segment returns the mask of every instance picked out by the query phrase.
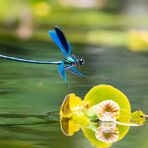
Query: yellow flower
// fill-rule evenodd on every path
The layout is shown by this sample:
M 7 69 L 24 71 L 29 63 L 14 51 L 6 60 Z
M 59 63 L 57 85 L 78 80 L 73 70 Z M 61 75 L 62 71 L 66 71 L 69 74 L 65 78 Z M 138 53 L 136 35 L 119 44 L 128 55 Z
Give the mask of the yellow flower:
M 70 94 L 66 96 L 62 104 L 60 111 L 60 118 L 61 128 L 65 136 L 71 136 L 75 133 L 82 129 L 84 136 L 94 145 L 98 147 L 110 147 L 112 143 L 113 143 L 122 139 L 128 132 L 130 126 L 135 126 L 142 125 L 145 120 L 145 116 L 143 112 L 141 111 L 137 111 L 131 114 L 131 110 L 129 101 L 127 97 L 119 90 L 109 85 L 100 85 L 93 87 L 86 95 L 83 100 L 79 97 L 74 94 Z
M 74 94 L 70 94 L 66 96 L 62 104 L 60 111 L 60 122 L 61 128 L 64 134 L 64 135 L 68 136 L 72 136 L 75 132 L 79 131 L 82 126 L 87 126 L 89 123 L 89 119 L 84 115 L 84 111 L 83 102 L 80 97 L 79 97 Z
M 119 105 L 115 102 L 111 100 L 107 100 L 103 101 L 97 105 L 96 113 L 98 118 L 102 121 L 114 121 L 118 118 L 119 118 L 120 113 L 120 109 Z

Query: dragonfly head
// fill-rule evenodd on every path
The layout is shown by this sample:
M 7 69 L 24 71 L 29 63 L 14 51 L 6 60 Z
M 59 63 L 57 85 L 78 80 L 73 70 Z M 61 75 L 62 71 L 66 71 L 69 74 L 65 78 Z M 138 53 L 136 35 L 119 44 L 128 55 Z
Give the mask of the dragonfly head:
M 78 59 L 74 56 L 76 55 L 72 55 L 73 61 L 74 59 L 74 64 L 78 65 L 79 66 L 84 64 L 84 59 L 82 58 Z
M 78 60 L 79 65 L 83 65 L 84 63 L 84 59 L 82 58 Z

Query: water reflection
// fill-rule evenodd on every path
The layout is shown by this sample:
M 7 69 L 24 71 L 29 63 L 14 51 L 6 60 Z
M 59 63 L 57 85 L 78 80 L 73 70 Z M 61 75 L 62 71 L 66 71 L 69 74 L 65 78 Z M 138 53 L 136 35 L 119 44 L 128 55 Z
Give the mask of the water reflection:
M 38 66 L 15 63 L 11 63 L 6 61 L 1 62 L 0 67 L 0 75 L 1 79 L 0 92 L 0 109 L 1 113 L 5 113 L 12 114 L 10 113 L 31 114 L 43 114 L 43 115 L 49 111 L 55 110 L 59 110 L 63 97 L 69 92 L 75 92 L 77 95 L 82 96 L 89 90 L 92 85 L 100 83 L 107 83 L 112 84 L 119 88 L 128 94 L 134 110 L 139 107 L 147 111 L 147 81 L 145 81 L 147 78 L 147 55 L 134 53 L 128 51 L 124 48 L 119 49 L 111 48 L 95 48 L 92 46 L 88 46 L 86 51 L 86 47 L 75 44 L 75 49 L 83 49 L 81 50 L 77 50 L 81 56 L 85 55 L 86 59 L 86 63 L 84 67 L 82 67 L 82 71 L 86 72 L 89 77 L 93 78 L 91 82 L 87 80 L 69 75 L 71 90 L 68 89 L 61 80 L 56 71 L 55 67 L 42 66 Z M 6 118 L 1 118 L 0 122 L 4 125 L 1 129 L 0 139 L 8 139 L 8 142 L 13 143 L 12 139 L 20 145 L 20 143 L 27 145 L 27 140 L 36 148 L 37 144 L 41 147 L 49 147 L 53 144 L 53 147 L 60 147 L 69 148 L 69 146 L 73 148 L 80 147 L 92 148 L 91 144 L 89 144 L 88 140 L 83 138 L 82 132 L 77 133 L 72 137 L 67 137 L 63 135 L 59 127 L 59 117 L 56 122 L 43 120 L 35 117 L 25 118 L 9 118 L 11 115 Z M 18 50 L 13 53 L 14 49 L 8 47 L 1 50 L 3 54 L 11 53 L 12 56 L 22 56 L 26 58 L 38 59 L 42 56 L 45 61 L 50 57 L 54 60 L 60 59 L 61 53 L 56 49 L 52 47 L 54 50 L 50 50 L 48 49 L 51 44 L 45 43 L 39 43 L 33 42 L 32 44 L 28 43 L 25 45 L 33 48 L 32 49 Z M 120 147 L 120 148 L 128 146 L 131 147 L 141 147 L 142 145 L 146 145 L 147 134 L 148 130 L 146 126 L 143 126 L 139 128 L 132 128 L 128 134 L 128 136 L 121 141 L 114 144 L 114 148 Z M 91 129 L 85 128 L 85 131 L 81 128 L 87 137 L 87 131 L 93 135 L 94 133 Z M 22 42 L 18 42 L 16 47 L 21 47 Z M 19 126 L 14 124 L 24 124 Z M 34 125 L 35 122 L 41 122 Z M 132 122 L 136 122 L 134 118 Z M 8 126 L 4 126 L 7 122 Z M 60 53 L 57 54 L 55 50 Z M 24 123 L 28 124 L 26 127 Z
M 130 108 L 130 104 L 127 98 L 122 92 L 115 88 L 111 86 L 107 85 L 100 85 L 94 87 L 88 92 L 84 98 L 83 102 L 80 97 L 79 97 L 74 94 L 70 94 L 66 96 L 61 107 L 60 114 L 60 119 L 61 129 L 64 135 L 67 136 L 72 136 L 77 132 L 81 130 L 86 138 L 96 147 L 109 147 L 114 143 L 124 138 L 127 134 L 129 130 L 130 126 L 142 126 L 145 120 L 145 114 L 140 110 L 131 113 Z
M 107 125 L 105 124 L 107 123 L 102 123 L 100 127 L 96 129 L 95 134 L 96 138 L 101 141 L 107 143 L 111 143 L 116 142 L 119 138 L 119 129 L 117 128 L 115 123 L 114 123 Z
M 124 127 L 126 126 L 119 125 L 113 122 L 107 122 L 109 121 L 101 122 L 90 122 L 89 125 L 85 126 L 81 126 L 71 119 L 67 118 L 61 118 L 61 127 L 62 131 L 65 136 L 71 136 L 73 135 L 81 129 L 84 135 L 90 142 L 90 143 L 96 147 L 109 147 L 114 143 L 120 140 L 125 137 L 128 132 L 129 128 L 130 127 Z
M 59 112 L 55 112 L 57 111 L 53 112 L 50 112 L 44 115 L 37 115 L 21 114 L 14 114 L 0 113 L 0 122 L 1 120 L 0 125 L 2 127 L 6 127 L 11 126 L 9 127 L 16 126 L 20 126 L 33 125 L 48 124 L 55 123 L 59 123 Z
M 118 141 L 120 133 L 118 128 L 117 124 L 110 122 L 92 122 L 88 125 L 87 126 L 88 121 L 84 124 L 82 124 L 82 117 L 76 124 L 76 120 L 71 119 L 62 117 L 60 121 L 62 132 L 67 136 L 71 136 L 75 133 L 82 129 L 84 135 L 93 145 L 98 146 L 103 146 L 108 147 L 113 143 Z M 29 127 L 36 128 L 36 126 L 46 126 L 50 127 L 54 124 L 58 124 L 59 122 L 59 112 L 50 112 L 44 115 L 37 115 L 17 114 L 0 114 L 0 118 L 3 123 L 1 121 L 0 126 L 1 127 L 6 128 L 10 130 L 16 128 L 17 132 L 18 132 L 20 128 L 26 133 L 28 131 Z M 2 145 L 7 146 L 11 145 L 15 147 L 18 145 L 21 146 L 29 146 L 27 145 L 32 143 L 25 143 L 24 141 L 14 140 L 16 141 L 10 140 L 6 141 L 4 141 L 3 140 Z M 80 128 L 80 124 L 84 126 L 82 126 Z M 34 147 L 34 145 L 31 146 Z
M 49 112 L 43 115 L 38 115 L 20 114 L 16 114 L 8 113 L 10 114 L 2 113 L 0 115 L 0 128 L 3 129 L 10 131 L 15 131 L 16 135 L 23 137 L 24 140 L 20 140 L 20 138 L 16 138 L 16 140 L 10 140 L 8 139 L 4 141 L 0 141 L 0 144 L 4 146 L 5 147 L 10 147 L 10 145 L 13 147 L 26 147 L 24 146 L 31 147 L 38 147 L 39 145 L 38 146 L 32 143 L 26 142 L 26 133 L 29 139 L 28 133 L 29 134 L 33 135 L 34 139 L 37 135 L 41 138 L 44 134 L 47 139 L 52 138 L 53 138 L 54 133 L 55 135 L 56 136 L 57 132 L 55 132 L 55 128 L 57 131 L 57 126 L 59 125 L 59 121 L 60 121 L 61 129 L 64 135 L 67 136 L 72 136 L 76 133 L 81 130 L 84 135 L 90 142 L 90 143 L 96 147 L 109 147 L 114 143 L 124 138 L 127 134 L 129 130 L 129 127 L 135 125 L 130 123 L 130 125 L 127 124 L 123 125 L 117 124 L 114 120 L 112 121 L 104 121 L 98 120 L 97 121 L 95 117 L 92 117 L 90 121 L 83 113 L 82 104 L 82 103 L 79 97 L 72 95 L 72 98 L 66 97 L 67 99 L 63 102 L 62 107 L 64 106 L 64 108 L 61 108 L 63 114 L 60 114 L 60 117 L 58 111 Z M 133 113 L 132 114 L 131 121 L 140 125 L 145 121 L 140 120 L 135 116 L 139 117 L 143 115 L 141 111 L 137 111 Z M 58 140 L 59 136 L 55 138 L 56 142 Z M 66 142 L 68 146 L 68 142 L 66 139 L 65 144 Z M 47 132 L 51 133 L 48 136 Z M 70 109 L 74 109 L 72 111 L 72 113 Z M 46 130 L 46 133 L 44 133 L 44 130 Z M 73 98 L 76 97 L 75 99 Z M 70 102 L 73 101 L 72 103 Z M 135 119 L 137 120 L 132 120 Z M 78 137 L 81 138 L 83 137 Z
M 54 139 L 54 135 L 56 135 L 58 131 L 59 119 L 59 112 L 49 112 L 49 113 L 42 115 L 43 114 L 39 115 L 33 114 L 32 115 L 26 114 L 20 114 L 14 113 L 16 114 L 10 113 L 1 113 L 0 116 L 0 128 L 1 132 L 0 136 L 1 138 L 0 143 L 1 147 L 12 148 L 20 147 L 25 148 L 25 147 L 30 148 L 41 148 L 45 147 L 46 144 L 47 146 L 48 148 L 51 143 L 51 138 L 53 143 L 55 142 Z M 40 138 L 43 141 L 38 142 Z M 46 139 L 49 142 L 47 143 L 46 143 Z M 44 145 L 43 143 L 44 141 Z

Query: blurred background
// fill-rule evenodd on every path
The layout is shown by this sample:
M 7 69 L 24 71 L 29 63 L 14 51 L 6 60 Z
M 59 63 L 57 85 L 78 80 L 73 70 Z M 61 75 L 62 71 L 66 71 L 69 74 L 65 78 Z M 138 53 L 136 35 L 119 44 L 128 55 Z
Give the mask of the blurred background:
M 77 77 L 71 74 L 67 74 L 68 79 L 70 86 L 70 90 L 59 76 L 56 66 L 46 65 L 38 65 L 15 62 L 0 59 L 0 147 L 39 147 L 43 148 L 50 147 L 57 148 L 61 146 L 65 148 L 85 148 L 91 148 L 93 147 L 84 137 L 81 132 L 72 137 L 65 137 L 60 130 L 59 122 L 55 119 L 48 124 L 34 124 L 43 121 L 37 115 L 44 115 L 51 111 L 58 111 L 65 95 L 72 92 L 83 98 L 89 89 L 95 85 L 102 84 L 110 84 L 118 88 L 128 96 L 133 110 L 135 110 L 139 108 L 148 113 L 147 104 L 148 106 L 148 92 L 147 94 L 148 83 L 148 0 L 142 0 L 74 0 L 0 0 L 0 54 L 28 59 L 49 60 L 54 61 L 63 59 L 62 54 L 48 35 L 47 31 L 54 28 L 55 25 L 60 26 L 71 44 L 75 55 L 79 58 L 83 57 L 86 63 L 79 70 L 86 75 L 88 79 Z M 148 148 L 147 136 L 148 130 L 146 126 L 136 128 L 132 128 L 127 136 L 121 141 L 113 145 L 113 147 L 123 147 Z M 32 124 L 30 125 L 14 125 L 16 124 Z M 25 118 L 21 117 L 25 114 Z

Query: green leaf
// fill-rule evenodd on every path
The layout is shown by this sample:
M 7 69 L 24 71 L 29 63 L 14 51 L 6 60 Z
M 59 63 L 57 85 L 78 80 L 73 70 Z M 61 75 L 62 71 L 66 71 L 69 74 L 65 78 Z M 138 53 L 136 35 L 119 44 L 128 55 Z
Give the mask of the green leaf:
M 96 105 L 101 102 L 105 100 L 112 100 L 116 102 L 120 107 L 120 116 L 118 120 L 121 122 L 129 122 L 130 120 L 131 110 L 129 101 L 127 97 L 119 90 L 109 85 L 100 85 L 93 87 L 86 95 L 84 98 L 84 104 L 86 107 L 88 109 L 93 106 Z
M 112 100 L 116 102 L 119 105 L 120 109 L 120 115 L 118 119 L 118 121 L 128 123 L 130 122 L 131 110 L 129 101 L 127 97 L 119 90 L 109 85 L 100 85 L 93 87 L 86 95 L 84 98 L 84 106 L 86 107 L 86 111 L 87 110 L 93 106 L 96 105 L 101 102 L 105 100 Z M 83 131 L 85 135 L 91 142 L 96 144 L 98 140 L 97 140 L 95 136 L 94 131 L 91 131 L 91 129 L 83 128 Z M 119 130 L 119 140 L 123 138 L 127 133 L 130 127 L 126 126 L 117 125 L 117 127 Z M 95 111 L 95 106 L 89 113 L 91 112 L 93 114 Z M 93 118 L 95 119 L 95 115 Z

